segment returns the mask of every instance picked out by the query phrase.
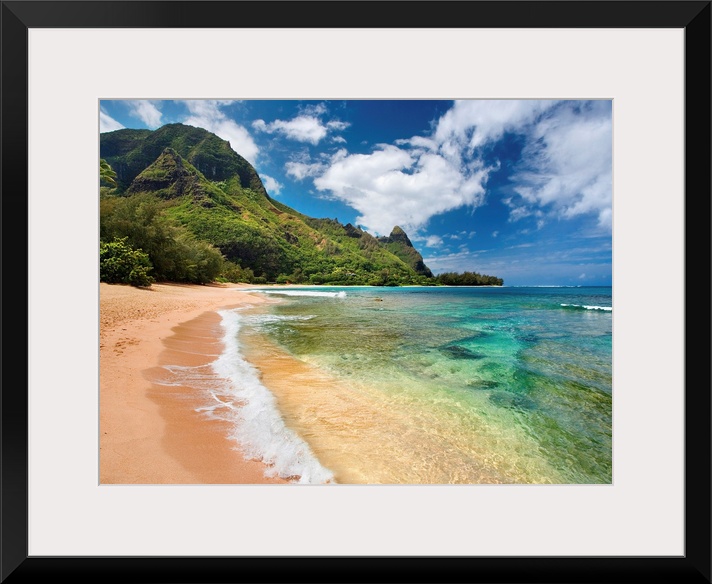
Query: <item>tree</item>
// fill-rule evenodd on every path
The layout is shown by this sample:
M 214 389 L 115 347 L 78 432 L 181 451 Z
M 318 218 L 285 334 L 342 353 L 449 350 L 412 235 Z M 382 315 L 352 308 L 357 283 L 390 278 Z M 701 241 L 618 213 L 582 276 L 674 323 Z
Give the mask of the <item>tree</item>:
M 100 166 L 99 170 L 100 182 L 100 189 L 102 194 L 111 193 L 118 187 L 117 178 L 117 174 L 105 159 L 100 159 Z
M 152 274 L 155 280 L 198 283 L 207 283 L 216 279 L 221 274 L 223 257 L 219 250 L 207 242 L 198 239 L 187 229 L 165 215 L 163 203 L 151 194 L 139 194 L 126 197 L 107 197 L 100 202 L 100 238 L 102 242 L 113 242 L 121 238 L 133 249 L 139 249 L 146 254 L 153 269 Z

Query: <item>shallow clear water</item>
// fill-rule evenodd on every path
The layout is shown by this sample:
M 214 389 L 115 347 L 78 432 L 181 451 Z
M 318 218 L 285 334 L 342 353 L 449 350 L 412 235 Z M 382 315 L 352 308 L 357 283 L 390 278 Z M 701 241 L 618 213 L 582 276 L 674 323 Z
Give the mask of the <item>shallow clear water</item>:
M 473 483 L 611 483 L 612 475 L 612 288 L 420 287 L 394 288 L 352 287 L 262 290 L 278 302 L 240 316 L 243 342 L 255 344 L 261 334 L 297 360 L 325 376 L 310 386 L 309 375 L 297 375 L 276 397 L 286 421 L 339 482 L 419 484 Z

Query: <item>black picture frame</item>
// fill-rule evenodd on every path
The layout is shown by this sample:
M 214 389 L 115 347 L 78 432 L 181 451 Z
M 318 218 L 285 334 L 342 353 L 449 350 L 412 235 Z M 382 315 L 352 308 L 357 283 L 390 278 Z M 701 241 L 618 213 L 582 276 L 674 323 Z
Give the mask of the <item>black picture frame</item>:
M 374 17 L 375 2 L 360 1 L 46 1 L 2 1 L 2 170 L 3 272 L 7 286 L 2 288 L 4 313 L 6 317 L 2 353 L 6 365 L 2 374 L 2 479 L 1 574 L 2 582 L 114 582 L 313 582 L 526 582 L 687 583 L 710 582 L 710 192 L 710 1 L 452 1 L 378 2 L 378 17 Z M 685 390 L 685 552 L 683 557 L 118 557 L 28 557 L 28 371 L 18 363 L 28 363 L 27 322 L 28 311 L 27 256 L 28 214 L 28 29 L 35 27 L 64 28 L 211 28 L 244 28 L 246 23 L 273 28 L 316 27 L 381 28 L 463 27 L 463 23 L 474 23 L 479 28 L 680 28 L 685 32 L 685 380 L 695 380 Z

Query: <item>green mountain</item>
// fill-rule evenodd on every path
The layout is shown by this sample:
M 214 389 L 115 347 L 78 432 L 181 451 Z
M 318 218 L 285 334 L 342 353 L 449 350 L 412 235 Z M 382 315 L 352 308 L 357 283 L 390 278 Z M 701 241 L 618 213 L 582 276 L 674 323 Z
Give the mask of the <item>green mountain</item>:
M 418 274 L 431 278 L 433 277 L 431 270 L 425 265 L 421 255 L 412 244 L 404 230 L 400 226 L 395 226 L 389 237 L 379 237 L 378 241 L 382 243 L 388 250 L 413 268 Z
M 166 148 L 171 148 L 192 165 L 208 180 L 221 181 L 237 176 L 243 187 L 267 194 L 257 173 L 248 161 L 234 151 L 228 142 L 203 129 L 181 124 L 167 124 L 153 131 L 126 129 L 100 134 L 101 158 L 107 161 L 116 173 L 120 190 L 127 189 L 136 176 L 149 166 L 154 163 Z
M 102 166 L 102 178 L 112 173 L 112 178 L 102 186 L 100 233 L 103 244 L 125 237 L 127 244 L 146 253 L 158 279 L 208 280 L 216 274 L 227 279 L 308 283 L 393 285 L 435 283 L 429 270 L 403 230 L 396 226 L 389 238 L 376 238 L 352 224 L 343 225 L 336 220 L 311 218 L 271 198 L 253 166 L 233 150 L 228 142 L 205 130 L 180 124 L 169 124 L 154 131 L 124 129 L 100 134 L 100 157 L 110 167 Z M 215 258 L 220 254 L 225 260 L 218 270 Z

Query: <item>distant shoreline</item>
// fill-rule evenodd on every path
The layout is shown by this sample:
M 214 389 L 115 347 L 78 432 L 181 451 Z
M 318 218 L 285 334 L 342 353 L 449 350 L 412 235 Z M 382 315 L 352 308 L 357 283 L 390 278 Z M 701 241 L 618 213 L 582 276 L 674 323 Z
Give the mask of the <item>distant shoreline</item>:
M 258 289 L 266 287 L 288 287 L 305 288 L 309 287 L 320 288 L 362 288 L 377 289 L 400 288 L 612 288 L 612 285 L 600 284 L 574 285 L 559 284 L 553 285 L 465 285 L 439 284 L 428 285 L 420 284 L 407 284 L 396 286 L 377 286 L 366 284 L 312 284 L 308 283 L 300 284 L 283 284 L 279 283 L 257 284 L 246 284 L 239 284 L 247 289 Z

